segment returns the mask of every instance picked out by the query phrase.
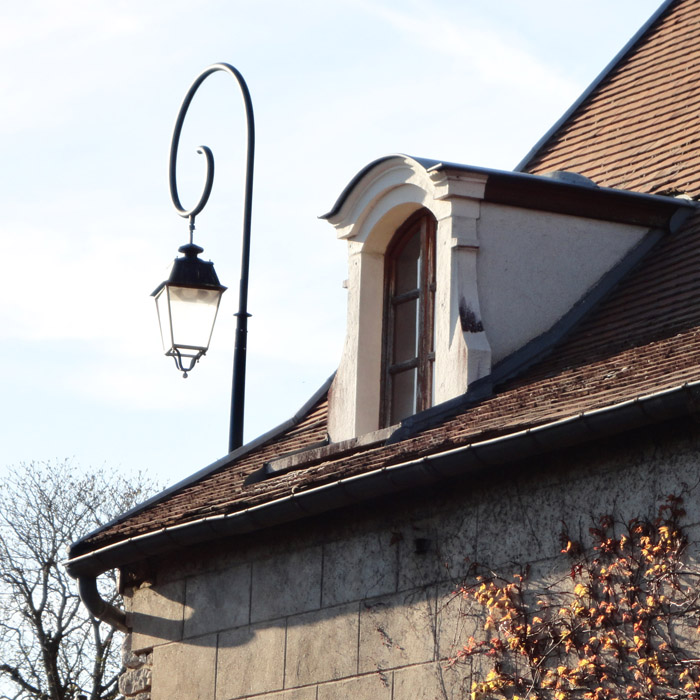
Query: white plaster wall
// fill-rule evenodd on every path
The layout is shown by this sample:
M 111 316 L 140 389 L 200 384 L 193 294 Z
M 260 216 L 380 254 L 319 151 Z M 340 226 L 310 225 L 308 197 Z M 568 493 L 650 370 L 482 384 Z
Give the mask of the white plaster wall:
M 593 514 L 615 513 L 622 518 L 653 514 L 656 500 L 672 493 L 685 495 L 686 525 L 696 552 L 700 521 L 700 429 L 696 426 L 667 434 L 646 430 L 634 436 L 540 458 L 516 474 L 502 475 L 494 471 L 484 480 L 471 479 L 428 497 L 397 495 L 380 510 L 357 509 L 353 517 L 327 517 L 286 527 L 267 538 L 257 536 L 208 556 L 197 550 L 160 570 L 158 582 L 135 589 L 129 597 L 133 650 L 152 663 L 151 700 L 226 700 L 255 697 L 259 700 L 437 700 L 457 700 L 469 686 L 471 664 L 447 668 L 445 662 L 483 622 L 480 612 L 466 607 L 452 593 L 470 561 L 486 562 L 503 571 L 515 563 L 531 562 L 533 574 L 544 582 L 568 569 L 569 562 L 559 554 L 561 521 L 586 534 Z M 416 553 L 415 540 L 419 537 L 430 540 L 428 553 Z M 125 679 L 122 688 L 138 687 Z M 150 678 L 141 668 L 132 672 Z
M 334 441 L 339 441 L 378 430 L 379 420 L 381 373 L 384 275 L 384 255 L 377 253 L 363 253 L 363 244 L 351 240 L 348 244 L 348 302 L 346 338 L 340 363 L 331 391 L 329 406 L 329 433 Z
M 493 353 L 493 363 L 497 362 L 549 329 L 561 317 L 643 238 L 648 229 L 642 227 L 486 203 L 482 203 L 478 235 L 480 244 L 477 267 L 483 324 Z
M 462 199 L 454 201 L 442 219 L 438 220 L 436 250 L 435 389 L 435 402 L 439 404 L 466 392 L 470 384 L 490 373 L 492 364 L 490 344 L 481 322 L 481 307 L 477 268 L 479 252 L 478 224 L 481 210 L 481 203 L 471 199 Z M 463 319 L 465 311 L 474 322 L 466 325 Z

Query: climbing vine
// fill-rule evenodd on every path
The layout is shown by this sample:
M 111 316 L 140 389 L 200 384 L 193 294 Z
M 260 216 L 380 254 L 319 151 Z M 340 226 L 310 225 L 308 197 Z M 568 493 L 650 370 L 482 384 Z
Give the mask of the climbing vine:
M 568 558 L 566 579 L 538 590 L 527 569 L 507 578 L 482 566 L 474 566 L 470 580 L 458 591 L 463 598 L 477 603 L 485 618 L 483 635 L 471 636 L 452 661 L 456 664 L 479 655 L 485 658 L 482 672 L 474 674 L 471 691 L 472 700 L 495 698 L 545 700 L 630 700 L 658 698 L 700 699 L 700 645 L 699 569 L 688 563 L 687 538 L 680 523 L 684 513 L 681 498 L 670 495 L 658 509 L 658 516 L 653 520 L 635 519 L 622 524 L 609 515 L 598 519 L 590 529 L 593 545 L 586 549 L 565 530 L 562 536 L 562 554 Z

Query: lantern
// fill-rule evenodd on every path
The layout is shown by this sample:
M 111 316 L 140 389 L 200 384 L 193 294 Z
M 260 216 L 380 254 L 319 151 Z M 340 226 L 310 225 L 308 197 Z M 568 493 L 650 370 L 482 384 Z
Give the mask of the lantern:
M 185 256 L 176 258 L 173 264 L 169 279 L 160 284 L 152 294 L 155 298 L 164 352 L 173 358 L 177 367 L 185 378 L 199 359 L 208 349 L 221 297 L 226 288 L 220 284 L 212 262 L 203 261 L 197 257 L 204 249 L 192 243 L 183 246 L 178 250 Z

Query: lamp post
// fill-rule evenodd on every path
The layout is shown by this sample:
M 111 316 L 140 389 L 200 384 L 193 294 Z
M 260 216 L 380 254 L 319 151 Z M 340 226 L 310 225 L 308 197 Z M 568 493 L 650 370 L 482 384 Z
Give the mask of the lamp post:
M 203 70 L 192 84 L 183 101 L 174 128 L 171 144 L 169 167 L 170 194 L 175 208 L 181 217 L 189 219 L 189 243 L 178 249 L 185 255 L 174 261 L 169 279 L 159 285 L 153 293 L 155 297 L 165 354 L 174 358 L 177 367 L 185 377 L 207 351 L 221 296 L 226 288 L 220 284 L 212 263 L 200 260 L 198 256 L 204 249 L 194 244 L 195 217 L 202 211 L 210 196 L 214 174 L 214 160 L 212 152 L 207 146 L 200 146 L 197 151 L 206 157 L 206 180 L 198 202 L 191 210 L 183 207 L 178 196 L 176 168 L 178 147 L 185 116 L 196 91 L 208 76 L 219 71 L 227 73 L 236 79 L 243 97 L 247 127 L 247 148 L 240 283 L 234 353 L 229 443 L 229 452 L 242 445 L 244 412 L 247 339 L 247 308 L 254 151 L 255 139 L 252 103 L 245 80 L 237 69 L 227 63 L 216 63 Z

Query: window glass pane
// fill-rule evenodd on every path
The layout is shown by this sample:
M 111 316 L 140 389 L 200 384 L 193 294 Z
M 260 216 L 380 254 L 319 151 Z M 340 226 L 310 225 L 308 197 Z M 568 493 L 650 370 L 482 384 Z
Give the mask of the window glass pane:
M 434 378 L 435 326 L 435 221 L 427 212 L 419 217 L 411 217 L 397 230 L 386 260 L 386 302 L 387 316 L 385 320 L 384 390 L 382 420 L 386 424 L 396 423 L 434 404 L 435 383 Z
M 395 424 L 416 412 L 416 389 L 417 369 L 410 369 L 392 376 L 392 407 L 391 424 Z
M 393 364 L 413 359 L 417 356 L 417 345 L 418 337 L 417 333 L 418 321 L 418 300 L 414 299 L 396 305 L 394 311 L 394 335 Z
M 420 240 L 420 232 L 418 229 L 407 242 L 399 254 L 396 259 L 395 276 L 395 286 L 394 293 L 398 295 L 419 288 L 419 282 Z

